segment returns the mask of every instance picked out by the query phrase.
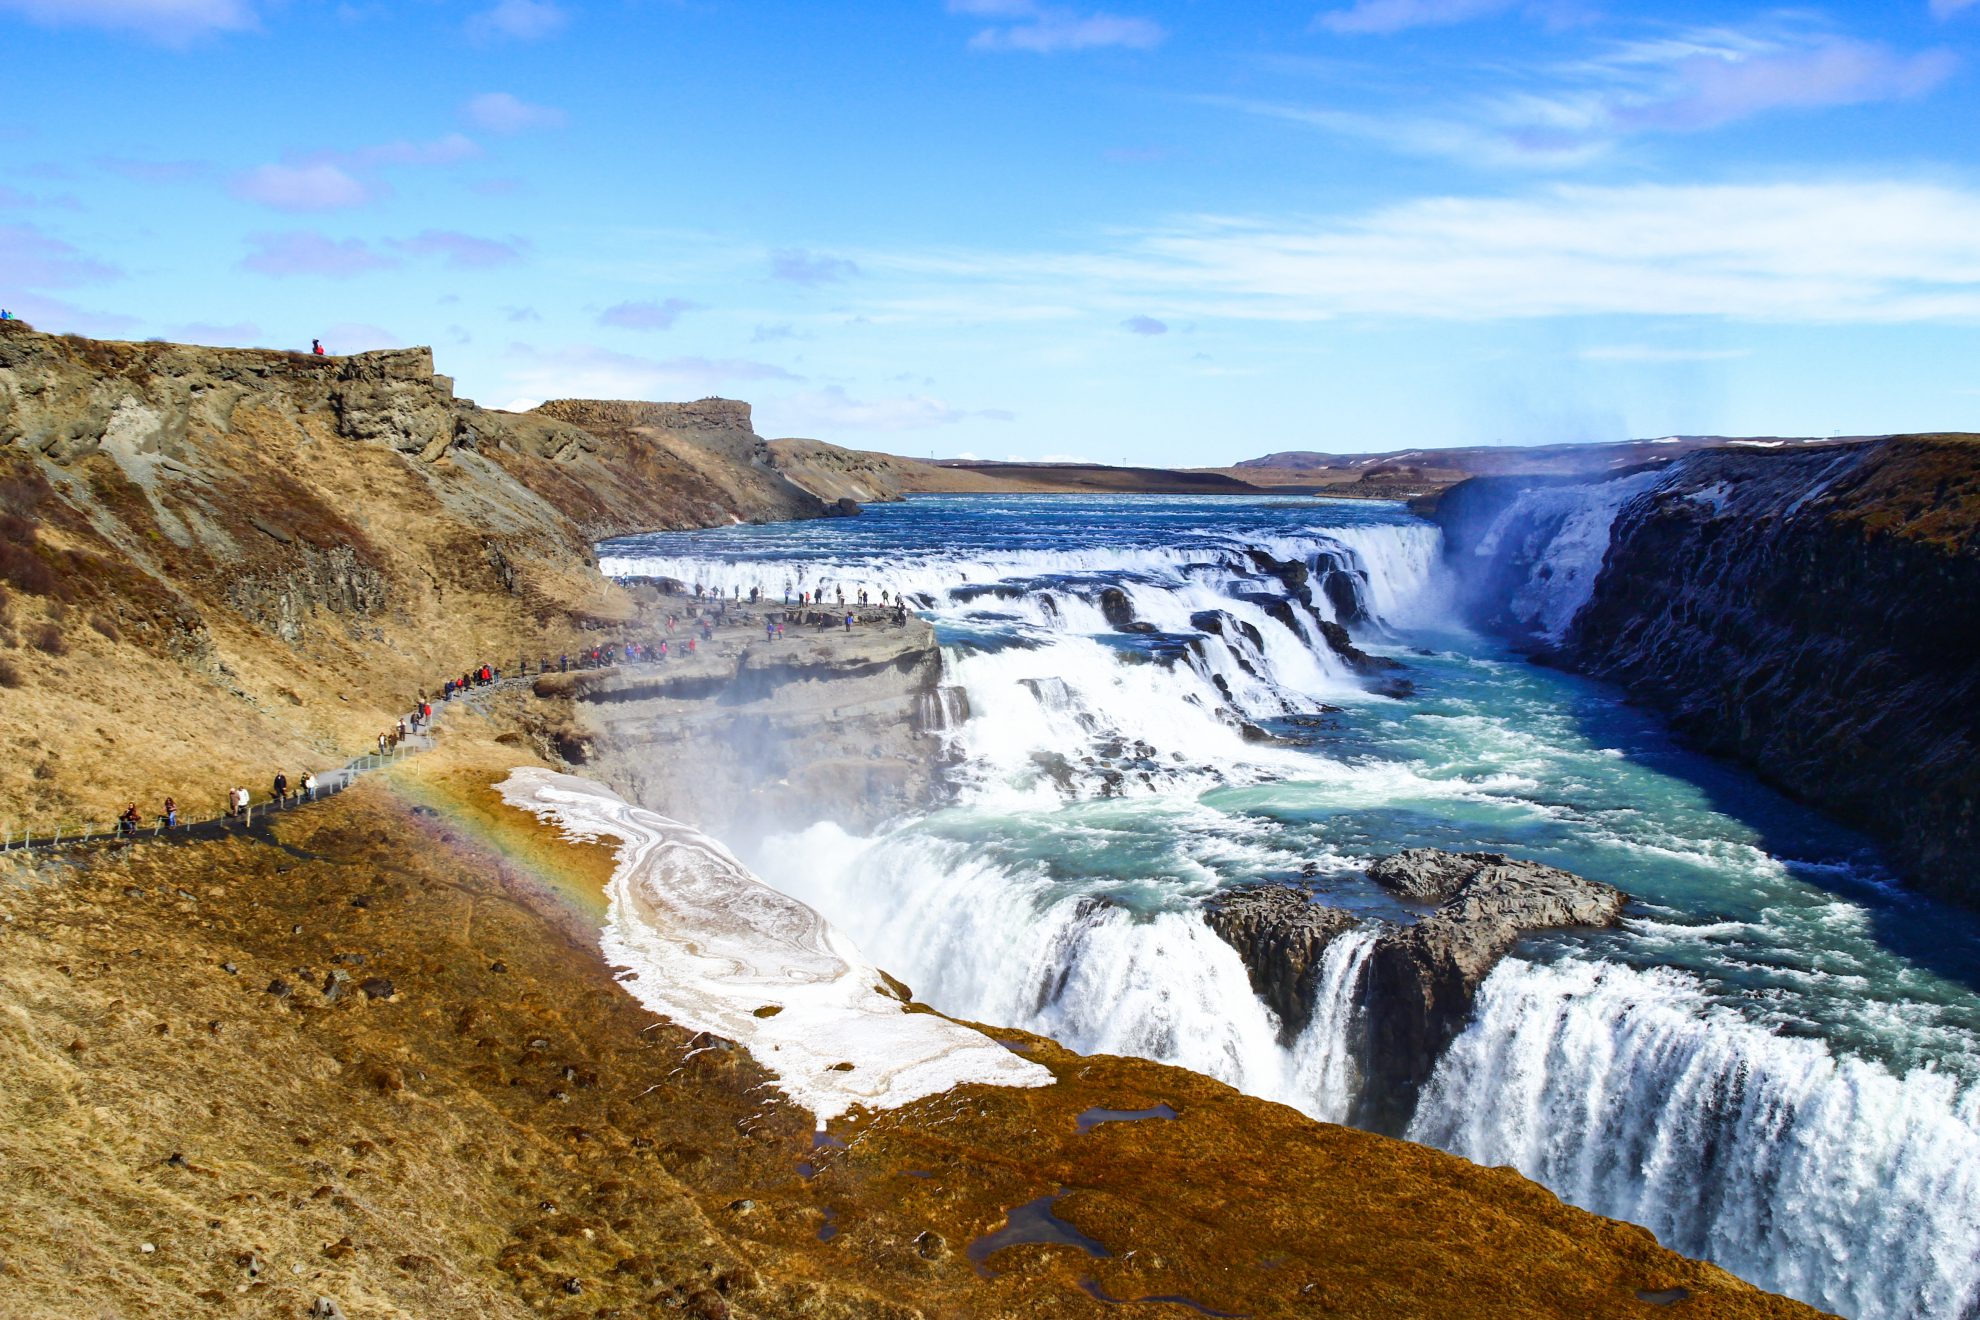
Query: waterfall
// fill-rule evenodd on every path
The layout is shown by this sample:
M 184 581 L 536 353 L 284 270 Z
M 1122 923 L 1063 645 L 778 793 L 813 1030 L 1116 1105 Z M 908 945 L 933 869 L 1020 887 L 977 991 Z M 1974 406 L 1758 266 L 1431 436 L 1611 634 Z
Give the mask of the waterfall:
M 1408 1136 L 1488 1165 L 1510 1164 L 1578 1206 L 1645 1226 L 1675 1250 L 1717 1262 L 1758 1284 L 1860 1320 L 1913 1315 L 1968 1319 L 1980 1313 L 1980 1093 L 1929 1069 L 1899 1079 L 1875 1063 L 1834 1055 L 1818 1040 L 1774 1035 L 1710 1004 L 1687 975 L 1569 959 L 1543 966 L 1514 958 L 1497 968 L 1481 990 L 1473 1022 L 1448 1051 L 1421 1099 Z
M 1380 932 L 1372 927 L 1361 927 L 1334 938 L 1324 951 L 1310 1021 L 1292 1045 L 1290 1062 L 1292 1103 L 1324 1121 L 1345 1123 L 1359 1094 L 1358 1050 L 1365 1037 L 1361 1005 L 1367 962 Z
M 1601 482 L 1540 486 L 1523 491 L 1498 514 L 1471 550 L 1477 562 L 1467 566 L 1471 575 L 1490 580 L 1490 599 L 1505 599 L 1512 619 L 1553 644 L 1563 641 L 1576 615 L 1591 599 L 1606 556 L 1613 522 L 1624 503 L 1669 479 L 1668 470 L 1651 470 Z
M 1547 679 L 1445 629 L 1454 611 L 1437 528 L 1390 515 L 1343 514 L 1341 527 L 1248 526 L 1219 512 L 1188 537 L 1126 543 L 1117 526 L 963 536 L 943 521 L 908 549 L 841 523 L 775 557 L 668 553 L 657 539 L 604 556 L 607 572 L 674 577 L 716 588 L 902 592 L 939 627 L 946 685 L 921 716 L 955 754 L 956 805 L 873 840 L 824 825 L 767 843 L 750 858 L 767 881 L 829 915 L 873 959 L 946 1014 L 1040 1031 L 1079 1051 L 1132 1054 L 1186 1067 L 1333 1122 L 1353 1113 L 1367 1024 L 1362 1004 L 1374 926 L 1338 936 L 1323 953 L 1308 1024 L 1287 1046 L 1238 955 L 1201 920 L 1200 904 L 1225 884 L 1358 874 L 1375 853 L 1425 841 L 1523 851 L 1532 839 L 1610 870 L 1588 870 L 1645 896 L 1644 872 L 1684 873 L 1672 910 L 1707 917 L 1729 904 L 1758 950 L 1710 951 L 1727 985 L 1561 953 L 1504 962 L 1420 1097 L 1409 1136 L 1486 1164 L 1510 1164 L 1579 1206 L 1647 1225 L 1668 1245 L 1857 1320 L 1980 1320 L 1980 1092 L 1931 1067 L 1902 1074 L 1822 1038 L 1846 1012 L 1865 1022 L 1923 995 L 1915 963 L 1886 976 L 1836 942 L 1901 962 L 1843 923 L 1809 936 L 1800 912 L 1845 910 L 1752 871 L 1786 872 L 1741 824 L 1670 788 L 1607 741 L 1556 756 L 1599 707 L 1533 693 Z M 1536 634 L 1558 640 L 1590 597 L 1616 513 L 1663 475 L 1528 490 L 1488 528 L 1470 567 L 1512 576 L 1515 615 Z M 1739 981 L 1774 947 L 1755 908 L 1761 883 L 1780 885 L 1781 948 L 1829 953 L 1877 992 L 1842 1010 Z M 1347 622 L 1357 638 L 1410 636 L 1453 653 L 1410 663 L 1424 682 L 1414 703 L 1376 699 L 1323 639 L 1319 622 Z M 1353 741 L 1273 742 L 1256 727 L 1315 728 L 1324 706 L 1354 704 Z M 1945 1053 L 1974 1049 L 1970 990 L 1952 986 Z M 1614 934 L 1637 962 L 1662 957 L 1649 934 Z M 1662 939 L 1710 940 L 1713 926 L 1664 926 Z M 1306 566 L 1313 610 L 1299 603 L 1288 563 Z M 1132 507 L 1109 503 L 1092 518 L 1127 521 Z

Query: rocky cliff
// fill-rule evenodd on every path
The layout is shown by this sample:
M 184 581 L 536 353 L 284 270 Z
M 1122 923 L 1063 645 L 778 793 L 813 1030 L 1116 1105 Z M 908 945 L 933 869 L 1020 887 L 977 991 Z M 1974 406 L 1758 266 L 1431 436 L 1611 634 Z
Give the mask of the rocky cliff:
M 1509 477 L 1464 483 L 1445 493 L 1436 512 L 1481 616 L 1545 649 L 1562 664 L 1616 681 L 1657 710 L 1694 746 L 1743 762 L 1770 783 L 1883 840 L 1896 863 L 1923 887 L 1964 904 L 1980 903 L 1980 586 L 1980 436 L 1907 436 L 1797 452 L 1750 448 L 1703 452 L 1602 482 L 1537 482 Z
M 498 413 L 457 398 L 424 349 L 333 357 L 45 336 L 18 322 L 0 322 L 0 792 L 6 831 L 96 822 L 133 800 L 149 813 L 169 794 L 189 813 L 216 805 L 226 784 L 263 787 L 275 770 L 321 769 L 361 749 L 420 689 L 471 666 L 566 650 L 632 616 L 628 600 L 592 570 L 591 540 L 611 533 L 819 514 L 821 503 L 769 470 L 745 406 L 720 400 L 684 405 L 558 403 L 529 414 Z

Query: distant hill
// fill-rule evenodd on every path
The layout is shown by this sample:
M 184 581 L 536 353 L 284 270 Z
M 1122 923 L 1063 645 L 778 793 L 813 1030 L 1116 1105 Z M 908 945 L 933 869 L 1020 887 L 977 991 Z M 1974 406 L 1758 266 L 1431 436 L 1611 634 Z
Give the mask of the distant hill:
M 862 503 L 886 502 L 921 493 L 1079 493 L 1260 494 L 1265 488 L 1230 473 L 1066 463 L 1006 463 L 951 459 L 929 462 L 869 451 L 852 450 L 810 439 L 788 438 L 769 442 L 773 465 L 794 484 L 828 502 L 848 497 Z
M 1340 454 L 1311 451 L 1281 451 L 1242 461 L 1221 471 L 1269 489 L 1369 498 L 1405 499 L 1434 494 L 1456 482 L 1478 476 L 1523 475 L 1585 476 L 1669 460 L 1698 450 L 1721 448 L 1786 449 L 1842 443 L 1880 437 L 1735 437 L 1686 435 L 1628 441 L 1525 446 L 1507 445 L 1431 448 Z

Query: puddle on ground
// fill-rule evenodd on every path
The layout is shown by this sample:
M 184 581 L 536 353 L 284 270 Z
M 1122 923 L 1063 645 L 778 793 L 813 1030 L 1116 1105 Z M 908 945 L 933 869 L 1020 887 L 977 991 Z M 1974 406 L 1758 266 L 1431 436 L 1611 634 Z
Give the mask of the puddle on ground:
M 1109 1295 L 1094 1278 L 1087 1277 L 1080 1280 L 1079 1285 L 1084 1292 L 1107 1305 L 1161 1304 L 1179 1306 L 1200 1315 L 1228 1320 L 1245 1320 L 1244 1314 L 1219 1311 L 1179 1295 L 1154 1295 L 1136 1298 L 1123 1298 Z
M 1689 1298 L 1691 1294 L 1687 1288 L 1676 1287 L 1666 1290 L 1656 1291 L 1637 1289 L 1635 1295 L 1639 1300 L 1657 1306 L 1670 1306 Z
M 830 1242 L 840 1234 L 836 1223 L 837 1213 L 831 1209 L 827 1208 L 822 1210 L 824 1221 L 816 1233 L 817 1240 L 821 1242 Z
M 1028 1041 L 1003 1038 L 992 1038 L 1001 1046 L 1012 1052 L 1020 1054 L 1029 1054 L 1034 1048 L 1034 1044 Z
M 848 1149 L 848 1143 L 842 1139 L 822 1130 L 815 1130 L 812 1136 L 811 1149 L 815 1152 L 821 1149 L 830 1149 L 843 1150 Z M 817 1159 L 798 1161 L 796 1168 L 800 1177 L 806 1180 L 814 1178 L 820 1170 L 821 1164 Z
M 1113 1122 L 1128 1122 L 1155 1119 L 1167 1121 L 1178 1118 L 1178 1112 L 1168 1104 L 1162 1103 L 1150 1108 L 1135 1110 L 1121 1110 L 1098 1107 L 1090 1108 L 1077 1117 L 1077 1132 L 1083 1135 L 1102 1124 Z
M 996 1274 L 986 1266 L 989 1257 L 1004 1248 L 1028 1244 L 1040 1244 L 1073 1246 L 1096 1258 L 1111 1258 L 1113 1253 L 1104 1246 L 1055 1214 L 1052 1207 L 1072 1189 L 1062 1188 L 1007 1210 L 1004 1226 L 969 1243 L 966 1255 L 981 1276 L 988 1278 Z

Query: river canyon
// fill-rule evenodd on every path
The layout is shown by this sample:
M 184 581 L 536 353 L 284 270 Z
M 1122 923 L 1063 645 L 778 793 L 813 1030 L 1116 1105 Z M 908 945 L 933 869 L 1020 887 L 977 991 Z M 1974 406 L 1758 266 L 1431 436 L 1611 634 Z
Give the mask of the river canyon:
M 1178 1063 L 1326 1120 L 1370 1126 L 1530 1176 L 1576 1205 L 1645 1225 L 1670 1246 L 1827 1309 L 1872 1320 L 1972 1316 L 1980 1306 L 1980 922 L 1911 887 L 1898 851 L 1685 744 L 1621 688 L 1531 659 L 1536 632 L 1564 636 L 1597 598 L 1617 512 L 1676 471 L 1473 501 L 1456 531 L 1388 503 L 1275 498 L 922 496 L 841 520 L 626 537 L 599 547 L 606 574 L 675 580 L 730 597 L 901 598 L 935 624 L 943 658 L 921 717 L 946 750 L 945 793 L 882 822 L 829 820 L 725 840 L 770 884 L 812 905 L 941 1012 L 1041 1032 L 1073 1048 Z M 1614 886 L 1629 896 L 1618 925 L 1527 933 L 1483 978 L 1451 1036 L 1400 1060 L 1378 975 L 1383 941 L 1426 920 L 1434 907 L 1369 879 L 1375 860 L 1413 847 L 1503 853 Z M 1269 1005 L 1246 954 L 1208 919 L 1233 892 L 1290 886 L 1335 911 L 1296 1004 Z M 1474 570 L 1517 540 L 1517 583 Z M 1513 604 L 1527 628 L 1496 628 Z

